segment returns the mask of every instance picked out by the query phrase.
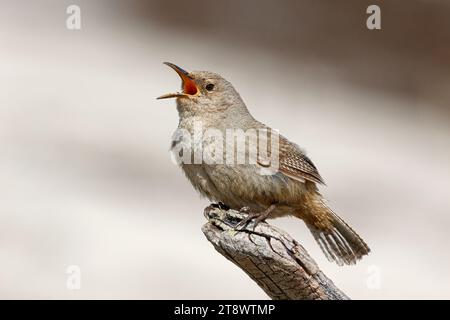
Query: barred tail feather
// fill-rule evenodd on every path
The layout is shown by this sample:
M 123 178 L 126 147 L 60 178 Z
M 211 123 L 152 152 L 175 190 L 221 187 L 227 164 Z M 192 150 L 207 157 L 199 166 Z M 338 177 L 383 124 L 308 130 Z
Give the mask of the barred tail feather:
M 331 223 L 331 227 L 322 230 L 310 224 L 307 224 L 315 239 L 329 261 L 334 262 L 341 266 L 346 264 L 349 265 L 354 264 L 364 256 L 370 252 L 369 248 L 362 238 L 343 220 L 328 208 L 328 217 Z

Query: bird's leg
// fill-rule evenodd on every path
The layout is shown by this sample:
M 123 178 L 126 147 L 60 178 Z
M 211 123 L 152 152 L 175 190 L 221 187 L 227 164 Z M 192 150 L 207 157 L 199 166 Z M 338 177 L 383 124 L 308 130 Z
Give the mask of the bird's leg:
M 274 210 L 275 210 L 276 206 L 275 204 L 270 205 L 267 209 L 260 213 L 260 214 L 255 220 L 255 226 L 261 222 L 265 221 Z
M 261 212 L 256 212 L 252 213 L 250 212 L 250 208 L 246 207 L 241 208 L 240 213 L 246 213 L 248 214 L 246 218 L 240 221 L 234 228 L 237 229 L 241 226 L 246 227 L 250 221 L 255 220 L 254 222 L 253 229 L 261 222 L 268 218 L 268 217 L 272 211 L 276 208 L 276 204 L 271 204 L 268 208 Z

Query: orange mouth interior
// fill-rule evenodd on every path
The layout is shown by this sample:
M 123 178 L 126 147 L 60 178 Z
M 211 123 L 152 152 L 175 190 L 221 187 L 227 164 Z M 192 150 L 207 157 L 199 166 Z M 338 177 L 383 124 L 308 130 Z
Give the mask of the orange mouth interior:
M 174 64 L 169 62 L 165 62 L 163 63 L 167 65 L 177 72 L 177 73 L 180 77 L 182 81 L 182 93 L 176 92 L 178 93 L 171 93 L 163 95 L 157 98 L 158 99 L 177 98 L 190 96 L 194 96 L 199 94 L 199 90 L 194 80 L 189 74 L 188 72 Z
M 194 95 L 197 94 L 198 90 L 196 85 L 195 82 L 188 77 L 183 75 L 183 93 L 190 95 Z

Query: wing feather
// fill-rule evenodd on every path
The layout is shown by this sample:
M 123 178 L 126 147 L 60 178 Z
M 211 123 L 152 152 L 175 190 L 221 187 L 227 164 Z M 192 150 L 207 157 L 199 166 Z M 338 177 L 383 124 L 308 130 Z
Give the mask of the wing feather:
M 280 140 L 279 144 L 280 150 L 279 155 L 280 159 L 279 160 L 280 172 L 293 179 L 303 182 L 307 180 L 321 184 L 325 184 L 324 180 L 320 175 L 316 167 L 313 163 L 297 145 L 288 141 L 286 138 L 280 136 Z

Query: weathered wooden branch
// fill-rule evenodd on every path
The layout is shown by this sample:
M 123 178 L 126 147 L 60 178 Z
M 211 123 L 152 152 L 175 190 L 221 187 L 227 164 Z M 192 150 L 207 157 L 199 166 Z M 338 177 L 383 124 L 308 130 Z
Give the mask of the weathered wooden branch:
M 325 276 L 316 263 L 309 255 L 306 250 L 285 232 L 264 222 L 260 223 L 254 228 L 253 221 L 245 227 L 235 231 L 235 225 L 245 218 L 245 215 L 233 210 L 223 210 L 216 208 L 208 207 L 205 211 L 205 217 L 209 220 L 202 228 L 203 233 L 214 246 L 216 250 L 243 270 L 273 299 L 298 300 L 302 299 L 313 300 L 326 300 L 330 299 L 341 300 L 349 299 L 341 290 L 336 287 L 332 281 Z

